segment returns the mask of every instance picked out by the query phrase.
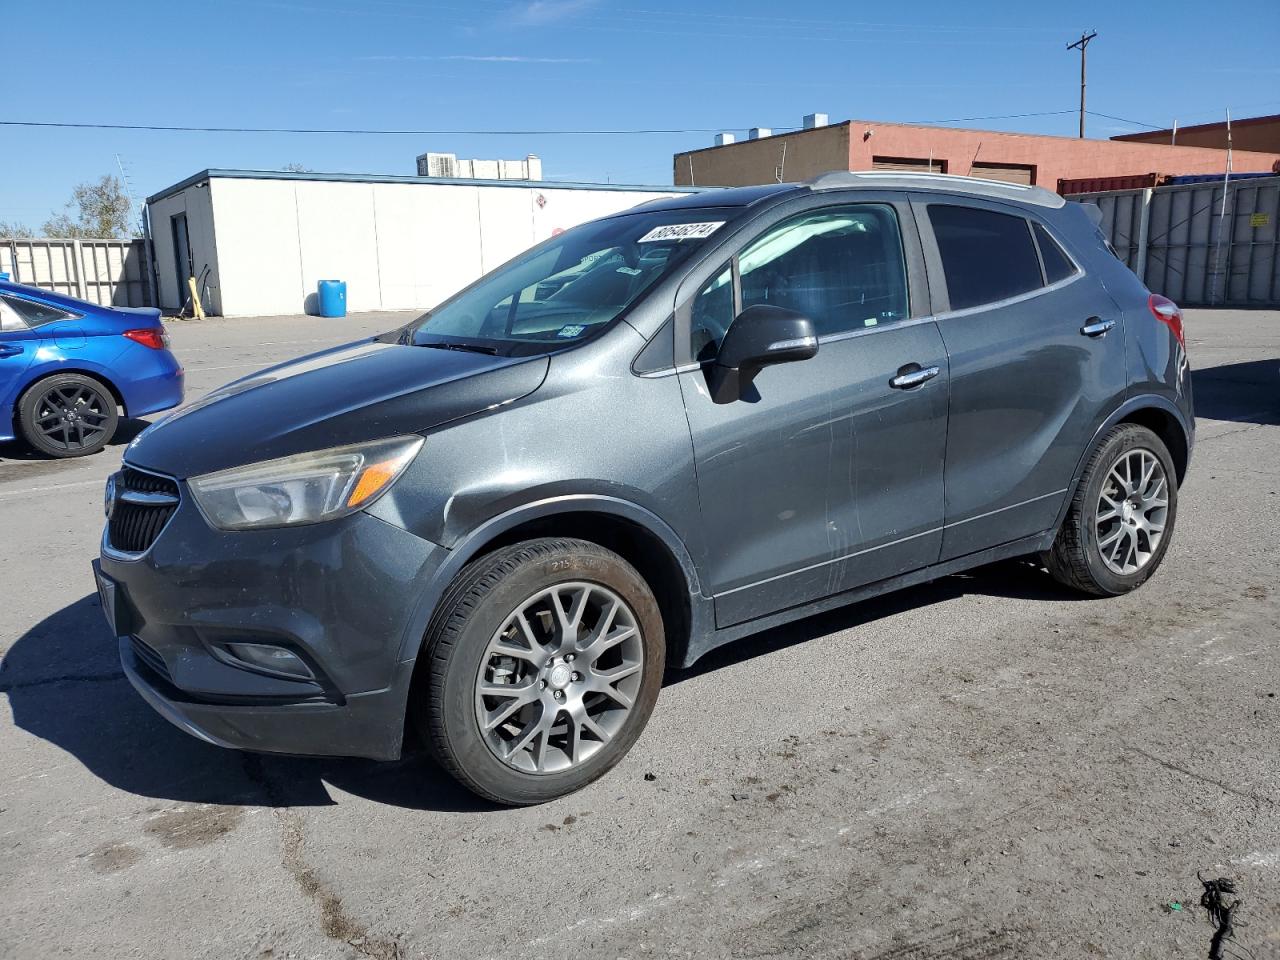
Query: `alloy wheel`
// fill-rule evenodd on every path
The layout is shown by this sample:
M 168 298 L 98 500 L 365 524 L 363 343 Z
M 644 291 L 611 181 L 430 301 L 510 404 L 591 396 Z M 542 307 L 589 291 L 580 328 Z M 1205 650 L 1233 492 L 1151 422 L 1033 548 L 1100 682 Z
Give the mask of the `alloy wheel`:
M 84 383 L 50 387 L 38 400 L 35 407 L 34 422 L 44 439 L 55 447 L 70 451 L 80 450 L 96 445 L 102 437 L 114 411 L 114 400 L 106 397 L 99 391 Z
M 479 729 L 491 751 L 509 767 L 531 774 L 561 773 L 585 763 L 621 731 L 641 687 L 644 662 L 643 642 L 635 613 L 617 593 L 599 584 L 571 581 L 544 589 L 522 602 L 505 620 L 488 644 L 476 682 L 475 713 Z
M 1114 573 L 1124 576 L 1132 575 L 1145 567 L 1154 555 L 1163 536 L 1167 519 L 1169 497 L 1168 480 L 1162 464 L 1152 451 L 1137 447 L 1122 454 L 1106 474 L 1095 513 L 1096 542 L 1104 563 Z

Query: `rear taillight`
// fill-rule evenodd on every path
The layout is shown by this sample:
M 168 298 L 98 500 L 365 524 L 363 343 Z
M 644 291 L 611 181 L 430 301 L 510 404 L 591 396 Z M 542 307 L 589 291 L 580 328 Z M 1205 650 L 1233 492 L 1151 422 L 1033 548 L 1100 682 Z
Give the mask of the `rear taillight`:
M 168 344 L 167 332 L 162 329 L 150 328 L 124 331 L 123 336 L 154 350 L 159 350 L 167 348 Z
M 1185 348 L 1185 342 L 1181 310 L 1171 299 L 1153 293 L 1149 298 L 1149 308 L 1156 319 L 1169 327 L 1180 344 Z

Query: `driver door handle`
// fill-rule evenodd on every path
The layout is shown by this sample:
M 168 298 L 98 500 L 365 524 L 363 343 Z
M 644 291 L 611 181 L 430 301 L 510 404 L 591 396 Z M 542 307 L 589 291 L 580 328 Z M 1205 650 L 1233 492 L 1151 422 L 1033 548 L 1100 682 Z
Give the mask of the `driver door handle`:
M 22 347 L 10 344 L 0 344 L 0 358 L 20 355 L 23 351 Z
M 1093 338 L 1098 338 L 1103 336 L 1115 326 L 1116 321 L 1112 319 L 1102 320 L 1096 317 L 1093 317 L 1079 330 L 1082 335 Z
M 890 380 L 890 386 L 896 389 L 909 389 L 920 386 L 938 375 L 941 369 L 937 366 L 922 368 L 917 364 L 909 364 L 899 369 L 898 374 Z

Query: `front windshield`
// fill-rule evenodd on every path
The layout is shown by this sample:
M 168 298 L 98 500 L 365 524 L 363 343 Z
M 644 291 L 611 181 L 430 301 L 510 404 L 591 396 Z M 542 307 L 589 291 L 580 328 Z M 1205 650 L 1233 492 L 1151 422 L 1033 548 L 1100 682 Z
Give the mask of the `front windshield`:
M 731 207 L 629 213 L 584 224 L 559 235 L 520 256 L 407 327 L 405 340 L 417 345 L 480 349 L 505 355 L 537 353 L 587 339 L 613 322 L 674 266 L 686 259 L 732 216 Z

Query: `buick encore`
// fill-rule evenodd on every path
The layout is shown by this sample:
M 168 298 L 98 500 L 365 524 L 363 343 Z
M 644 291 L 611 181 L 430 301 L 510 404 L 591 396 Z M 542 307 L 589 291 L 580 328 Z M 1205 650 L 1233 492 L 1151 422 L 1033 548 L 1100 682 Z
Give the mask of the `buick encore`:
M 501 804 L 535 804 L 580 788 L 608 771 L 634 745 L 655 705 L 666 667 L 688 667 L 713 648 L 802 616 L 1005 558 L 1037 557 L 1060 582 L 1092 595 L 1122 595 L 1151 577 L 1168 549 L 1193 442 L 1191 387 L 1179 308 L 1147 290 L 1113 253 L 1097 226 L 1098 210 L 1033 187 L 942 176 L 840 173 L 807 182 L 684 194 L 581 225 L 532 248 L 402 329 L 274 367 L 228 385 L 148 428 L 126 447 L 122 469 L 109 480 L 97 584 L 129 680 L 156 711 L 203 741 L 244 750 L 396 759 L 411 732 L 470 790 Z

